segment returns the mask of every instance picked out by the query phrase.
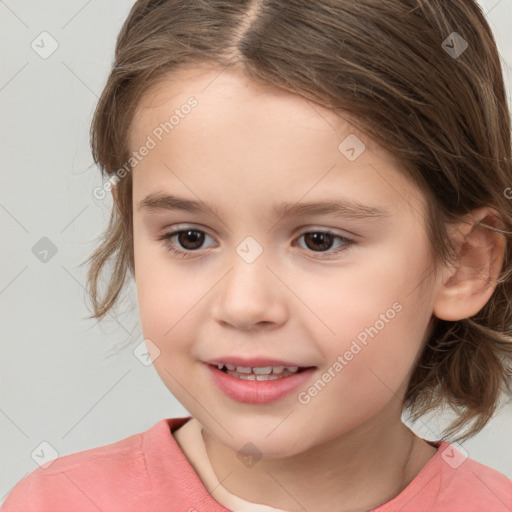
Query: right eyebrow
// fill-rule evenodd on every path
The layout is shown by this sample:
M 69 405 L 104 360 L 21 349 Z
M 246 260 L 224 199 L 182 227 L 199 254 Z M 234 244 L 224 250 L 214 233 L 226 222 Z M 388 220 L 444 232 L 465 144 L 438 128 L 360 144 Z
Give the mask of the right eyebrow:
M 146 209 L 150 211 L 169 210 L 180 210 L 195 213 L 206 213 L 209 211 L 217 215 L 218 211 L 217 209 L 203 202 L 181 198 L 171 194 L 165 194 L 157 192 L 148 194 L 146 197 L 139 202 L 138 209 Z

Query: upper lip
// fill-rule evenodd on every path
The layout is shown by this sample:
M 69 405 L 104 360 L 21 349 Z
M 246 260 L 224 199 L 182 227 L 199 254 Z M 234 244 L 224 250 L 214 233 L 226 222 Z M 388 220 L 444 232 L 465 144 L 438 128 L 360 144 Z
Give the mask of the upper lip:
M 278 366 L 291 367 L 308 368 L 312 365 L 303 365 L 299 363 L 275 359 L 259 357 L 249 358 L 226 356 L 224 357 L 220 357 L 206 361 L 206 363 L 211 365 L 226 364 L 231 364 L 240 367 L 249 367 L 253 368 L 270 367 L 280 367 Z

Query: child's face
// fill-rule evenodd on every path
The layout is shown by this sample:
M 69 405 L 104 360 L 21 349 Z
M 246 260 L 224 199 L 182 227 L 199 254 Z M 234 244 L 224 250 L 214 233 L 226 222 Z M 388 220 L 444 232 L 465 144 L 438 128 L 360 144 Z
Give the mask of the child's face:
M 130 150 L 146 154 L 133 170 L 135 276 L 143 333 L 161 351 L 153 364 L 168 388 L 197 420 L 220 441 L 236 451 L 250 440 L 265 457 L 280 457 L 299 453 L 350 431 L 383 428 L 399 422 L 403 394 L 422 347 L 433 309 L 436 282 L 430 282 L 429 246 L 424 223 L 425 204 L 422 193 L 402 176 L 393 157 L 331 112 L 291 94 L 256 85 L 228 71 L 196 71 L 159 87 L 143 99 L 132 129 Z M 271 401 L 248 403 L 228 395 L 214 383 L 213 372 L 224 381 L 230 378 L 206 363 L 227 358 L 268 358 L 313 368 L 303 376 L 282 378 L 300 382 L 280 398 L 272 390 L 284 387 L 279 380 L 265 382 Z M 273 207 L 329 201 L 353 201 L 385 211 L 382 216 L 353 217 L 319 211 L 286 217 L 273 215 Z M 138 207 L 149 194 L 161 194 L 209 205 L 203 212 Z M 159 238 L 176 230 L 198 230 L 166 241 Z M 363 153 L 353 138 L 340 145 L 353 133 L 367 146 Z M 188 253 L 185 258 L 169 251 L 165 243 Z M 234 383 L 255 387 L 261 383 L 239 379 Z M 166 132 L 161 126 L 174 114 Z

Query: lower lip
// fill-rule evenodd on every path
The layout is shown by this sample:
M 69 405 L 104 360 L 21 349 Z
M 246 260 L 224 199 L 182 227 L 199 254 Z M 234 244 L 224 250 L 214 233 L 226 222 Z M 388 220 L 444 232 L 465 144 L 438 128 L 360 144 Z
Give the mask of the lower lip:
M 316 368 L 310 368 L 294 375 L 273 380 L 266 381 L 248 380 L 241 379 L 231 376 L 212 365 L 208 365 L 214 384 L 229 397 L 239 402 L 257 404 L 268 403 L 276 401 L 291 393 L 304 384 L 311 376 Z

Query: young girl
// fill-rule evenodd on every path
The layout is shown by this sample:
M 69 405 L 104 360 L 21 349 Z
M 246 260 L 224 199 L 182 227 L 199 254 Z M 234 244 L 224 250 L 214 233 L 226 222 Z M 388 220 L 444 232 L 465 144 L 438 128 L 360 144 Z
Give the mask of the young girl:
M 2 511 L 146 511 L 217 512 L 512 511 L 512 481 L 449 443 L 472 437 L 488 423 L 512 379 L 511 294 L 512 169 L 510 116 L 496 44 L 481 9 L 472 0 L 235 0 L 140 0 L 135 3 L 118 37 L 114 65 L 96 110 L 91 131 L 94 159 L 109 179 L 96 195 L 112 190 L 115 206 L 104 240 L 90 259 L 89 285 L 97 320 L 111 310 L 123 287 L 127 270 L 134 277 L 147 355 L 169 390 L 190 413 L 190 417 L 164 419 L 144 432 L 112 444 L 58 458 L 17 483 Z M 420 438 L 400 420 L 403 412 L 415 420 L 444 406 L 452 408 L 456 418 L 435 442 Z M 109 261 L 112 269 L 105 294 L 99 295 L 100 276 Z

